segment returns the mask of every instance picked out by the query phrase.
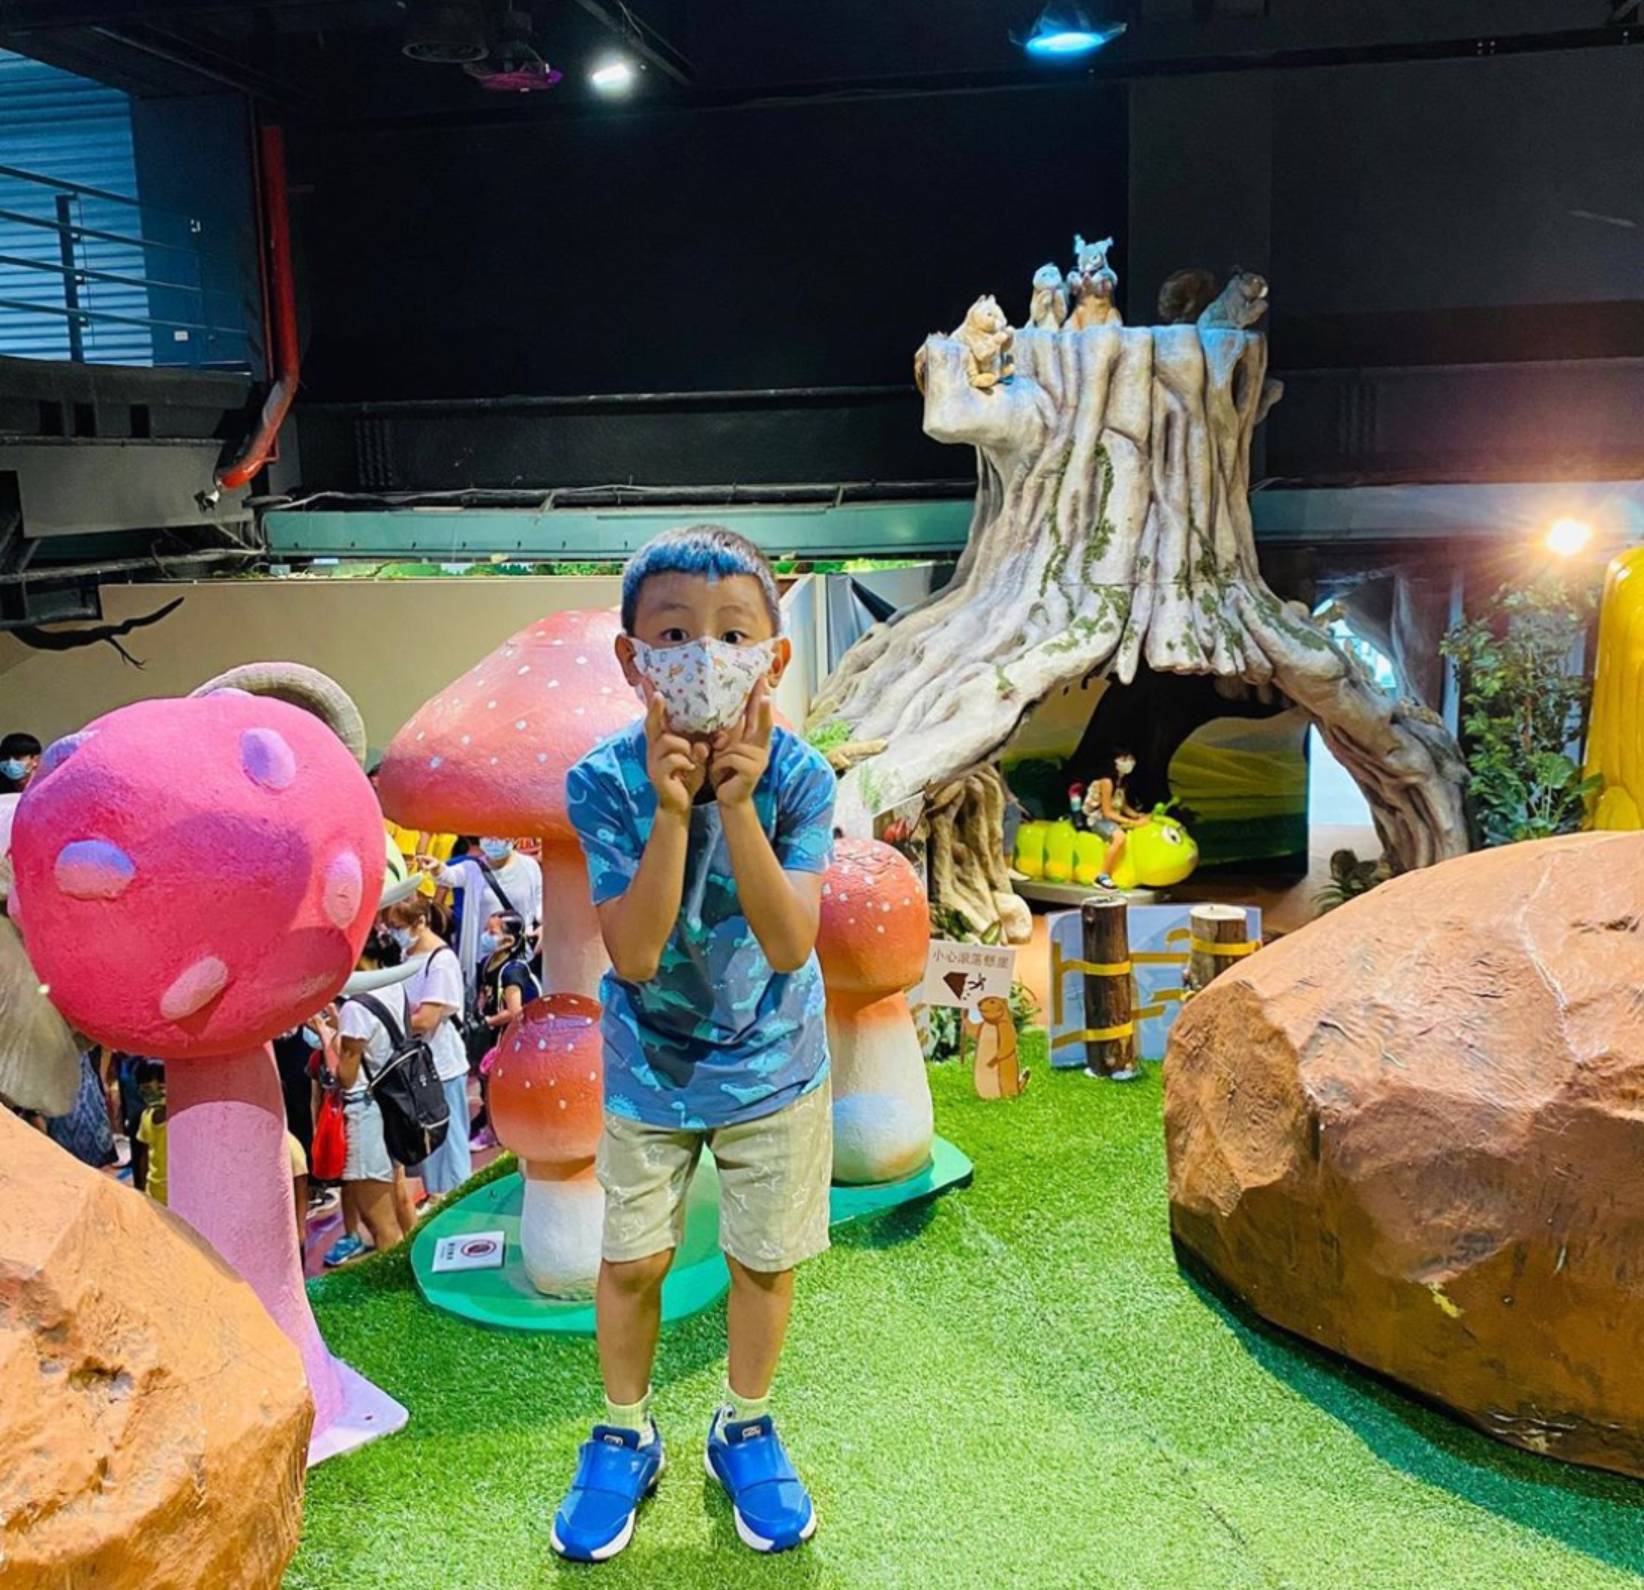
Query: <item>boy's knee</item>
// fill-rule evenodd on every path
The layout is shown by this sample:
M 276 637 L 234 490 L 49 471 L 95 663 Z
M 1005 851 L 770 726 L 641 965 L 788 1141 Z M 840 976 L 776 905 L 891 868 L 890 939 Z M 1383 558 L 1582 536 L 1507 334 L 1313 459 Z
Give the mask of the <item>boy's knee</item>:
M 621 1261 L 603 1260 L 602 1273 L 607 1284 L 620 1293 L 632 1296 L 644 1295 L 660 1287 L 672 1263 L 673 1250 L 669 1249 L 635 1260 Z
M 792 1267 L 779 1270 L 757 1270 L 747 1266 L 727 1252 L 725 1258 L 734 1282 L 753 1287 L 762 1291 L 774 1292 L 791 1282 L 793 1271 Z

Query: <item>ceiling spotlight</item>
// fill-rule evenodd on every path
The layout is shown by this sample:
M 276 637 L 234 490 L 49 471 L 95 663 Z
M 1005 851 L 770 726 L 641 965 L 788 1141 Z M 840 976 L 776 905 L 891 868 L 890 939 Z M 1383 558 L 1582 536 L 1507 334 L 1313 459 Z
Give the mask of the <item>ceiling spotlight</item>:
M 633 87 L 636 76 L 632 63 L 624 58 L 615 58 L 602 64 L 591 73 L 589 81 L 598 92 L 608 95 L 619 95 L 627 92 Z
M 1126 32 L 1128 24 L 1121 21 L 1092 22 L 1083 6 L 1052 0 L 1040 13 L 1031 31 L 1020 44 L 1030 56 L 1043 59 L 1069 59 L 1089 54 Z
M 1546 547 L 1555 554 L 1567 558 L 1576 556 L 1588 546 L 1594 535 L 1592 527 L 1585 522 L 1569 518 L 1561 518 L 1553 522 L 1547 529 L 1544 540 Z

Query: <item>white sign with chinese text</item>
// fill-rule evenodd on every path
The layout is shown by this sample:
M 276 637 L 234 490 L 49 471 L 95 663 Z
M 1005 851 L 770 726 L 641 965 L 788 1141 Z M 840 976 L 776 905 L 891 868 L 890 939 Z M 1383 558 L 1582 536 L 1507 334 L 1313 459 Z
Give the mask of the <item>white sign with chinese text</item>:
M 932 940 L 924 979 L 915 996 L 918 1001 L 931 1006 L 974 1010 L 981 999 L 996 997 L 1008 1000 L 1015 975 L 1016 951 L 1011 947 L 939 940 Z

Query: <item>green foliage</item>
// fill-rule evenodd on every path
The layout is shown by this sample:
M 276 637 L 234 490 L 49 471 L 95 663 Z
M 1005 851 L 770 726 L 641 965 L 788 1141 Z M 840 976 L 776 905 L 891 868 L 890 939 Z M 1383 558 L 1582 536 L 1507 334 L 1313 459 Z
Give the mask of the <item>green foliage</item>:
M 1591 679 L 1571 669 L 1571 658 L 1595 608 L 1596 592 L 1550 574 L 1523 588 L 1502 587 L 1481 614 L 1452 628 L 1441 643 L 1442 653 L 1456 665 L 1461 679 L 1462 731 L 1469 769 L 1469 786 L 1485 845 L 1491 846 L 1576 831 L 1582 824 L 1587 800 L 1600 781 L 1586 778 L 1570 750 L 1579 740 L 1591 694 Z
M 826 755 L 850 741 L 852 737 L 851 727 L 841 718 L 835 717 L 825 721 L 814 730 L 807 733 L 806 739 L 816 749 Z
M 1344 848 L 1333 852 L 1330 858 L 1330 881 L 1314 895 L 1314 900 L 1321 915 L 1357 897 L 1367 893 L 1390 875 L 1385 863 L 1381 858 L 1361 860 L 1353 850 Z

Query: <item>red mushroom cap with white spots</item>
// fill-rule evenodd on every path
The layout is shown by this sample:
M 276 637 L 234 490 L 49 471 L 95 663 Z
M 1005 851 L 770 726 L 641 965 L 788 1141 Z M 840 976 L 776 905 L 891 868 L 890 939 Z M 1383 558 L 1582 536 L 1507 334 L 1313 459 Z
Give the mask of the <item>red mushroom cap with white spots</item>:
M 616 614 L 603 611 L 570 611 L 549 615 L 519 632 L 422 707 L 395 736 L 381 764 L 378 785 L 383 810 L 397 822 L 426 831 L 541 837 L 569 845 L 575 838 L 566 814 L 565 777 L 568 768 L 600 741 L 641 717 L 642 709 L 615 656 L 613 646 L 621 627 Z
M 836 841 L 834 862 L 825 874 L 817 946 L 826 987 L 841 993 L 891 994 L 908 989 L 922 978 L 928 956 L 930 921 L 928 902 L 916 871 L 902 854 L 877 840 L 843 839 Z
M 603 1125 L 603 1050 L 598 1003 L 583 996 L 561 993 L 534 1000 L 507 1030 L 490 1072 L 488 1097 L 495 1134 L 539 1175 L 553 1167 L 571 1176 L 591 1164 Z
M 318 719 L 282 701 L 230 691 L 197 698 L 149 700 L 119 709 L 51 748 L 17 808 L 12 838 L 13 908 L 36 970 L 69 1024 L 112 1047 L 170 1060 L 233 1053 L 262 1044 L 313 1014 L 340 990 L 372 925 L 382 882 L 382 822 L 370 784 L 339 738 Z

